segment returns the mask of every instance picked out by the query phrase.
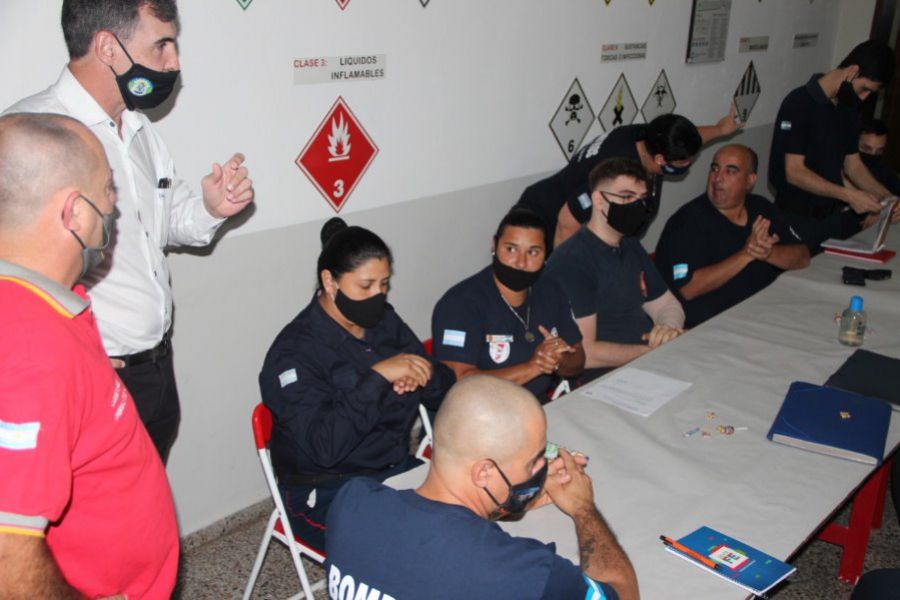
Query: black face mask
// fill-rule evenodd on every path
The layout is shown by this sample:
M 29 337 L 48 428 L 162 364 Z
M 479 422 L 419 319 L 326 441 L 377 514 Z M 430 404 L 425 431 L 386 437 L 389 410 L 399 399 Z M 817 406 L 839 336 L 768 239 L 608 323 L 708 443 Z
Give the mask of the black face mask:
M 387 296 L 383 292 L 363 300 L 354 300 L 344 295 L 342 291 L 338 289 L 335 299 L 335 304 L 343 316 L 353 323 L 367 329 L 373 328 L 380 322 L 384 315 Z
M 502 263 L 494 253 L 492 267 L 494 274 L 501 283 L 508 288 L 514 291 L 522 291 L 532 286 L 539 277 L 543 269 L 543 265 L 539 270 L 532 272 L 517 269 Z
M 844 81 L 840 86 L 836 97 L 840 106 L 857 109 L 860 103 L 859 97 L 854 90 L 852 84 L 848 81 Z
M 632 236 L 636 234 L 648 223 L 652 216 L 652 212 L 648 206 L 646 200 L 636 200 L 626 204 L 619 204 L 611 202 L 606 197 L 605 193 L 601 191 L 601 195 L 607 200 L 609 207 L 606 217 L 609 225 L 618 232 L 625 236 Z
M 858 152 L 862 161 L 870 170 L 877 166 L 881 161 L 882 156 L 862 152 Z
M 684 174 L 688 172 L 690 166 L 681 166 L 681 167 L 669 164 L 670 163 L 665 163 L 660 166 L 663 174 L 671 176 L 676 176 Z
M 503 503 L 498 502 L 486 486 L 482 488 L 498 507 L 489 517 L 493 520 L 507 516 L 521 514 L 542 490 L 548 473 L 548 464 L 545 459 L 544 465 L 527 480 L 513 486 L 495 461 L 491 460 L 509 489 L 509 495 Z
M 169 97 L 179 76 L 180 71 L 161 72 L 153 70 L 134 61 L 119 39 L 115 38 L 132 64 L 131 68 L 119 75 L 109 66 L 115 76 L 118 87 L 128 110 L 141 109 L 151 109 L 157 107 Z

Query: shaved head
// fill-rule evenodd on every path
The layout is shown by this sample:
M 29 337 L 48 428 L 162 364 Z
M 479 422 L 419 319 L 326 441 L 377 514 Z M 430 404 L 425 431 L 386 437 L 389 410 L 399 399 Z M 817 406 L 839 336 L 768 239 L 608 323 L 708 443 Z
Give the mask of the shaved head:
M 448 393 L 442 403 L 434 424 L 434 465 L 439 469 L 461 466 L 478 459 L 489 458 L 502 462 L 521 452 L 530 441 L 528 433 L 536 428 L 545 428 L 546 420 L 542 408 L 532 393 L 520 386 L 505 380 L 485 375 L 476 375 L 464 379 L 455 384 Z
M 62 115 L 52 114 L 18 113 L 0 117 L 0 231 L 16 230 L 31 225 L 54 193 L 66 187 L 80 187 L 86 184 L 105 156 L 102 147 L 90 131 L 77 120 Z

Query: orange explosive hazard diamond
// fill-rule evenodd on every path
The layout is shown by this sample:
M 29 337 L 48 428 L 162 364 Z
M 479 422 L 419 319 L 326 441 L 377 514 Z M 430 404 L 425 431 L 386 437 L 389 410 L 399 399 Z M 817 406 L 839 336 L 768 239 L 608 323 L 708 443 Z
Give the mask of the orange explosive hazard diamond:
M 345 102 L 342 97 L 338 98 L 295 161 L 298 166 L 336 212 L 340 212 L 378 152 L 378 148 Z

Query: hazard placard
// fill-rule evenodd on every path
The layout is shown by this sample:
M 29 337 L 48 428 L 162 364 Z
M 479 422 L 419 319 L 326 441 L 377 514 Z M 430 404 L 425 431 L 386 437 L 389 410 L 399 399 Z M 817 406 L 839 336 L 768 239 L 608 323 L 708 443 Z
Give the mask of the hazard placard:
M 350 0 L 336 0 L 336 2 L 341 9 L 342 10 L 344 10 L 347 6 L 349 4 Z
M 675 98 L 666 74 L 663 69 L 654 83 L 646 99 L 641 108 L 641 112 L 646 123 L 648 123 L 660 115 L 674 112 L 676 105 Z
M 761 93 L 761 88 L 753 62 L 751 61 L 740 82 L 734 94 L 734 101 L 738 118 L 745 123 L 749 117 Z
M 377 147 L 343 99 L 339 97 L 302 151 L 295 161 L 298 166 L 315 186 L 336 212 L 340 211 L 378 152 Z
M 599 121 L 605 132 L 617 126 L 631 124 L 637 115 L 638 109 L 636 102 L 623 72 L 616 82 L 610 95 L 598 114 Z
M 594 113 L 587 100 L 579 81 L 576 77 L 562 100 L 557 110 L 551 120 L 549 126 L 567 161 L 576 152 L 592 124 L 594 117 Z

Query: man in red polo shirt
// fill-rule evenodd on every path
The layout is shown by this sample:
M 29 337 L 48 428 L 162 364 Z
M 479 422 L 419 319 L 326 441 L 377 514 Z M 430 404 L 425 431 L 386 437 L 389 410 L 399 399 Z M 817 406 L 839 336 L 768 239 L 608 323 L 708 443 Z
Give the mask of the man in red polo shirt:
M 102 147 L 90 131 L 75 120 L 61 115 L 14 114 L 0 118 L 0 419 L 0 595 L 5 598 L 169 598 L 175 583 L 179 549 L 173 502 L 162 464 L 138 416 L 130 395 L 111 366 L 101 342 L 86 294 L 75 282 L 99 261 L 107 244 L 116 195 L 111 171 Z

